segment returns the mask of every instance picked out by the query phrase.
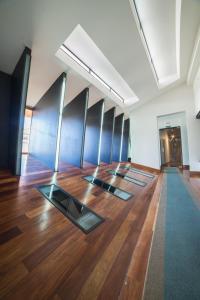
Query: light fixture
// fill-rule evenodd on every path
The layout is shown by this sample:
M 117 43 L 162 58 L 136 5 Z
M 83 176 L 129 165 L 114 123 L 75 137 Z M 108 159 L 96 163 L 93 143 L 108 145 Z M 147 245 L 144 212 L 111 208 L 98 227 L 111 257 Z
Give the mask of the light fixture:
M 95 72 L 89 67 L 76 55 L 64 44 L 62 45 L 61 45 L 60 49 L 64 52 L 80 66 L 83 68 L 92 76 L 97 80 L 106 88 L 113 94 L 122 102 L 125 103 L 125 101 L 123 97 L 122 97 L 109 85 Z
M 124 103 L 124 99 L 115 91 L 111 88 L 111 92 L 119 99 Z
M 91 70 L 90 69 L 90 74 L 95 78 L 103 85 L 109 90 L 110 90 L 112 89 L 108 86 L 109 85 L 105 83 L 104 80 L 101 79 L 96 73 Z
M 89 67 L 76 56 L 72 51 L 63 44 L 64 45 L 61 45 L 60 49 L 63 51 L 69 56 L 77 63 L 88 72 L 90 72 L 90 71 Z

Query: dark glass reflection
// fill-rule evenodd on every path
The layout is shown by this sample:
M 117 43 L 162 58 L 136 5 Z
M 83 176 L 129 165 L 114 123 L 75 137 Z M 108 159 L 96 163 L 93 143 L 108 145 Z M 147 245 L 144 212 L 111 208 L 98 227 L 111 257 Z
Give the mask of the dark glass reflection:
M 105 182 L 100 179 L 97 178 L 93 176 L 85 176 L 84 179 L 91 183 L 100 187 L 106 191 L 116 196 L 125 201 L 129 200 L 133 195 L 134 194 L 129 193 L 118 188 Z
M 124 169 L 132 172 L 135 173 L 145 176 L 150 178 L 154 178 L 155 176 L 151 174 L 145 172 L 134 168 L 133 167 L 121 166 L 119 167 L 122 169 Z
M 142 181 L 126 175 L 126 174 L 121 173 L 114 170 L 109 170 L 107 171 L 109 174 L 113 174 L 112 175 L 120 177 L 126 180 L 135 184 L 143 187 L 146 186 L 147 183 Z
M 98 215 L 80 202 L 67 193 L 58 186 L 54 184 L 50 184 L 52 185 L 47 185 L 41 186 L 37 189 L 52 203 L 66 216 L 75 224 L 86 233 L 90 232 L 92 230 L 105 220 L 102 217 Z

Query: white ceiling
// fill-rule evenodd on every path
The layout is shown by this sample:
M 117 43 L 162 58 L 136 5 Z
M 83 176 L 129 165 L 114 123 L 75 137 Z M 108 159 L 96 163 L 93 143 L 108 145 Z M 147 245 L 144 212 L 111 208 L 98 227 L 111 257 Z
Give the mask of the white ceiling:
M 139 99 L 138 103 L 133 105 L 132 109 L 148 101 L 171 88 L 175 84 L 160 90 L 157 85 L 130 6 L 129 0 L 100 0 L 31 0 L 0 0 L 0 70 L 11 73 L 25 45 L 32 49 L 32 59 L 28 97 L 28 105 L 34 105 L 59 75 L 63 71 L 67 71 L 68 67 L 54 55 L 60 46 L 69 36 L 75 27 L 80 24 L 116 70 L 134 92 Z M 182 0 L 180 42 L 180 80 L 176 84 L 183 82 L 186 78 L 195 38 L 200 20 L 200 0 Z M 156 13 L 151 25 L 157 27 L 157 34 L 160 38 L 160 43 L 169 37 L 169 31 L 175 30 L 170 21 L 169 12 L 173 6 L 173 1 L 157 0 L 158 5 L 154 6 Z M 75 71 L 69 71 L 66 103 L 90 83 L 86 80 L 77 75 Z M 162 45 L 159 53 L 163 55 L 162 59 L 168 66 L 164 73 L 172 72 L 174 67 L 174 31 L 170 42 L 164 44 L 165 52 Z M 90 103 L 97 101 L 102 98 L 102 90 L 92 87 Z M 110 103 L 107 98 L 106 103 Z

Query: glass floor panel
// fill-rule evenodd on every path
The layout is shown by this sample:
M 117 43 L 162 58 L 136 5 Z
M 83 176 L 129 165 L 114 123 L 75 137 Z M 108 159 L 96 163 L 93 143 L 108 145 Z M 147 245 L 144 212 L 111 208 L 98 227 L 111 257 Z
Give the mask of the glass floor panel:
M 121 166 L 119 167 L 122 169 L 124 169 L 132 172 L 135 173 L 145 176 L 150 178 L 154 178 L 155 176 L 151 174 L 145 172 L 131 167 Z
M 104 190 L 112 194 L 112 195 L 116 196 L 122 200 L 126 201 L 130 199 L 133 195 L 134 194 L 132 194 L 114 186 L 109 184 L 109 183 L 102 181 L 102 180 L 97 178 L 93 176 L 84 176 L 83 179 L 84 179 L 91 183 L 100 187 Z
M 42 194 L 47 199 L 69 219 L 84 232 L 88 233 L 91 231 L 104 221 L 104 218 L 103 218 L 84 205 L 79 201 L 66 192 L 58 186 L 54 184 L 50 184 L 52 185 L 47 185 L 39 186 L 38 189 Z
M 135 184 L 143 187 L 147 185 L 147 183 L 142 181 L 126 175 L 126 174 L 121 173 L 114 170 L 108 170 L 107 172 L 112 175 L 120 177 L 126 180 Z

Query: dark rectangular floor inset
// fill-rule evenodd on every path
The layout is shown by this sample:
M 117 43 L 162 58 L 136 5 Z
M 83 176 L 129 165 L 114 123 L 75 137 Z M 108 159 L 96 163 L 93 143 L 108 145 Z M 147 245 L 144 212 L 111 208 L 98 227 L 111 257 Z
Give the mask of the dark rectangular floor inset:
M 145 176 L 150 178 L 154 178 L 155 176 L 151 174 L 145 172 L 138 169 L 132 168 L 134 167 L 120 166 L 121 169 L 124 169 L 132 172 L 135 173 Z
M 22 232 L 17 226 L 15 227 L 14 227 L 0 234 L 0 245 L 1 245 L 16 237 L 22 233 Z
M 38 189 L 43 195 L 45 197 L 68 218 L 85 233 L 89 233 L 91 231 L 104 221 L 104 218 L 103 218 L 90 209 L 58 186 L 54 184 L 50 184 L 52 185 L 45 185 L 38 187 Z
M 88 175 L 90 176 L 84 176 L 83 178 L 89 182 L 100 187 L 104 190 L 112 194 L 112 195 L 116 196 L 122 200 L 126 201 L 130 199 L 130 198 L 134 195 L 130 193 L 123 190 L 103 181 L 102 180 L 95 177 L 91 175 L 92 176 Z
M 110 174 L 112 174 L 112 175 L 120 177 L 130 182 L 143 187 L 147 185 L 147 183 L 140 180 L 127 175 L 114 170 L 110 170 L 106 171 Z

